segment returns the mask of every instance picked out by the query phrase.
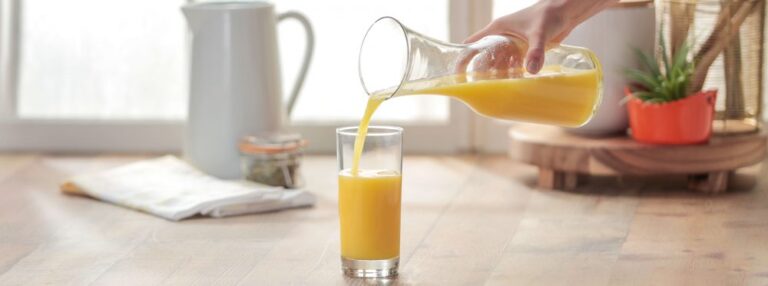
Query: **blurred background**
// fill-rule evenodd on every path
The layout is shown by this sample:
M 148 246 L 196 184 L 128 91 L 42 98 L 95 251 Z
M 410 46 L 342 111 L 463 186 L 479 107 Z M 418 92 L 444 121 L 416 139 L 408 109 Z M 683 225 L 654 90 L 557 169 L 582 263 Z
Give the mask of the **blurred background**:
M 136 152 L 180 151 L 182 123 L 186 115 L 188 85 L 189 33 L 179 6 L 193 1 L 44 0 L 0 0 L 0 149 L 35 151 Z M 346 0 L 275 0 L 277 12 L 293 10 L 306 14 L 314 27 L 316 38 L 315 54 L 305 84 L 290 120 L 290 127 L 302 133 L 312 142 L 308 151 L 324 153 L 333 151 L 333 128 L 355 124 L 361 115 L 366 98 L 357 74 L 357 56 L 360 43 L 368 26 L 382 15 L 394 16 L 415 30 L 441 40 L 459 42 L 494 17 L 521 9 L 535 2 L 530 0 L 437 1 L 375 0 L 366 1 Z M 395 100 L 381 108 L 374 120 L 406 126 L 411 144 L 406 144 L 407 152 L 450 153 L 464 151 L 503 152 L 506 146 L 506 124 L 479 118 L 461 104 L 441 97 L 420 96 Z M 284 94 L 290 90 L 302 58 L 305 40 L 299 23 L 287 21 L 279 25 L 279 42 Z M 430 144 L 435 138 L 446 144 Z
M 180 150 L 187 102 L 191 34 L 180 10 L 180 6 L 197 1 L 168 0 L 162 1 L 73 0 L 69 1 L 39 0 L 0 0 L 0 151 L 105 152 L 175 152 Z M 414 30 L 443 41 L 460 42 L 494 18 L 532 5 L 536 0 L 431 0 L 427 1 L 385 0 L 356 1 L 352 0 L 274 0 L 277 12 L 296 11 L 307 15 L 315 30 L 316 40 L 315 52 L 305 82 L 287 127 L 311 140 L 308 151 L 314 153 L 334 153 L 334 131 L 336 127 L 356 124 L 362 113 L 366 98 L 357 73 L 358 50 L 366 30 L 373 21 L 384 15 L 393 16 Z M 464 152 L 501 153 L 506 151 L 508 123 L 483 118 L 473 113 L 461 103 L 443 97 L 420 96 L 401 98 L 388 102 L 375 114 L 374 121 L 379 124 L 394 124 L 407 127 L 406 151 L 412 153 L 449 154 Z M 565 41 L 597 51 L 624 51 L 616 55 L 625 60 L 630 50 L 624 39 L 608 44 L 611 38 L 633 28 L 613 26 L 623 14 L 605 12 L 584 25 Z M 301 64 L 306 41 L 301 25 L 294 21 L 286 21 L 277 26 L 284 96 L 291 89 Z M 694 28 L 703 35 L 711 26 L 705 14 Z M 708 80 L 708 86 L 723 89 L 724 80 L 713 74 Z M 613 118 L 602 118 L 599 113 L 595 121 L 612 122 Z M 721 70 L 723 63 L 719 58 L 712 66 Z M 605 103 L 615 110 L 624 109 L 612 102 Z M 606 70 L 610 75 L 621 75 L 619 70 Z M 626 3 L 647 1 L 621 1 Z

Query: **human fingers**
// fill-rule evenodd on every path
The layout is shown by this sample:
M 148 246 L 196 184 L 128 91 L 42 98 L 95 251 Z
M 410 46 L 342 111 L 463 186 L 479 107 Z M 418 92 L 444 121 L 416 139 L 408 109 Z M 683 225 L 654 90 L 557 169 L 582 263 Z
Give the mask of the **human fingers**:
M 491 72 L 495 65 L 495 55 L 488 50 L 483 50 L 475 57 L 472 63 L 472 73 L 478 76 L 490 76 Z
M 514 77 L 522 77 L 524 73 L 523 65 L 524 61 L 524 57 L 522 53 L 516 52 L 509 57 L 508 62 L 508 68 L 513 78 Z
M 538 73 L 541 69 L 543 65 L 544 60 L 545 46 L 547 41 L 544 33 L 540 32 L 534 32 L 529 35 L 528 40 L 528 50 L 526 56 L 526 68 L 529 73 L 534 74 Z
M 455 73 L 463 73 L 467 72 L 467 69 L 469 65 L 475 57 L 480 51 L 479 49 L 468 48 L 464 50 L 457 56 L 457 60 L 454 66 Z
M 493 52 L 492 56 L 493 68 L 495 70 L 496 74 L 499 78 L 506 78 L 508 74 L 510 66 L 509 65 L 512 54 L 510 50 L 504 47 L 498 50 Z
M 474 70 L 485 70 L 489 69 L 491 65 L 489 59 L 490 61 L 489 53 L 498 45 L 504 42 L 504 38 L 502 36 L 492 36 L 484 37 L 472 43 L 457 56 L 457 60 L 454 66 L 456 73 L 463 73 L 468 72 L 468 68 L 471 63 Z
M 525 42 L 515 38 L 507 37 L 503 43 L 495 47 L 496 50 L 492 52 L 495 54 L 494 63 L 494 67 L 497 71 L 497 75 L 501 77 L 508 77 L 512 72 L 511 76 L 516 77 L 522 76 L 524 71 L 523 66 L 524 59 L 528 46 Z

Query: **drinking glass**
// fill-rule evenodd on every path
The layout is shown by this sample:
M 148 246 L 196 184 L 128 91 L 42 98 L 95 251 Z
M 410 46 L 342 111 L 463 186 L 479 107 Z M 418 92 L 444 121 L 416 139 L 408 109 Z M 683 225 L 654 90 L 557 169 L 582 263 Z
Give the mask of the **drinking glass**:
M 357 170 L 352 169 L 354 157 L 354 146 L 358 131 L 358 127 L 346 127 L 337 129 L 337 144 L 339 195 L 339 208 L 342 270 L 345 275 L 355 277 L 383 278 L 396 276 L 398 272 L 400 241 L 401 187 L 402 152 L 402 128 L 387 126 L 370 126 L 365 141 Z

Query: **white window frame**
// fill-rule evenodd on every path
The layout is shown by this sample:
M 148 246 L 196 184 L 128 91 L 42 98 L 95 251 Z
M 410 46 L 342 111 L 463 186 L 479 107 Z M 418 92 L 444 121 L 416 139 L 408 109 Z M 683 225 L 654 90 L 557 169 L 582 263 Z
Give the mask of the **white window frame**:
M 112 152 L 180 152 L 183 135 L 183 120 L 136 120 L 22 119 L 17 116 L 14 85 L 18 67 L 20 8 L 21 0 L 0 0 L 0 67 L 5 68 L 0 75 L 0 151 Z M 499 133 L 505 133 L 503 126 L 491 123 L 486 119 L 480 119 L 460 103 L 452 100 L 450 104 L 450 117 L 447 123 L 401 122 L 376 122 L 376 124 L 394 124 L 406 127 L 405 146 L 407 152 L 415 153 L 446 154 L 487 149 L 495 151 L 503 150 L 506 140 L 488 148 L 477 148 L 486 145 L 487 141 L 498 141 Z M 459 42 L 489 22 L 492 14 L 493 0 L 447 0 L 449 4 L 449 40 Z M 290 122 L 288 129 L 299 132 L 311 141 L 308 151 L 314 153 L 332 153 L 335 149 L 335 127 L 357 124 L 355 122 Z

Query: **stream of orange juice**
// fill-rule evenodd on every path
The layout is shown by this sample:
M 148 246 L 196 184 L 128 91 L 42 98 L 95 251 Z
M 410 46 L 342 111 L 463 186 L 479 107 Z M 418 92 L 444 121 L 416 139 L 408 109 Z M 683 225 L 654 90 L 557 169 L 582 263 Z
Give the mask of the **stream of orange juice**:
M 368 127 L 372 116 L 377 109 L 384 100 L 387 98 L 383 96 L 372 95 L 374 96 L 369 97 L 364 114 L 359 124 L 357 137 L 355 139 L 353 154 L 353 162 L 351 170 L 351 174 L 356 175 L 359 169 L 359 163 L 362 152 L 367 134 Z

